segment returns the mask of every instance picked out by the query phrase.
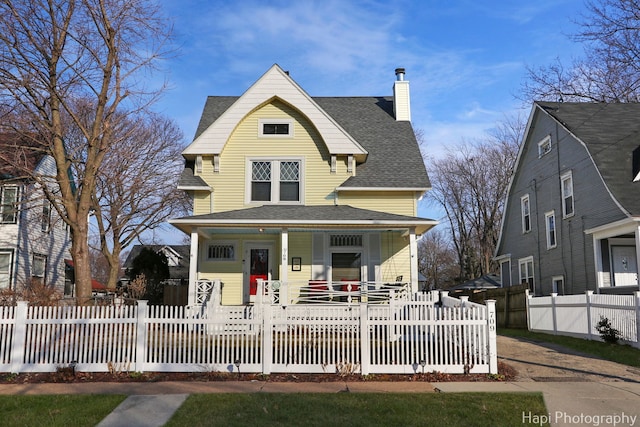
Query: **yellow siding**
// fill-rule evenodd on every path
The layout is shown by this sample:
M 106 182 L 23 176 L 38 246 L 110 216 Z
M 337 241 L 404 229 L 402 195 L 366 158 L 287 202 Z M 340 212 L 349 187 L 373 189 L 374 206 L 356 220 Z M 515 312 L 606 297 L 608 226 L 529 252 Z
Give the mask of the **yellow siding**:
M 193 198 L 194 206 L 193 215 L 207 214 L 210 213 L 210 205 L 211 207 L 210 198 L 211 193 L 203 191 L 195 191 Z
M 305 205 L 333 204 L 333 190 L 350 176 L 347 172 L 346 157 L 338 158 L 336 173 L 330 173 L 330 156 L 324 143 L 311 123 L 294 109 L 279 101 L 275 101 L 257 109 L 240 123 L 232 134 L 220 157 L 220 173 L 214 173 L 212 158 L 203 157 L 203 170 L 201 176 L 214 190 L 214 211 L 218 212 L 249 207 L 245 203 L 246 165 L 247 159 L 253 157 L 267 156 L 275 159 L 287 156 L 301 157 L 304 162 L 304 181 L 303 196 Z M 280 138 L 259 138 L 259 119 L 290 119 L 294 120 L 294 137 Z M 200 212 L 209 210 L 209 203 L 206 197 L 195 199 L 195 210 Z
M 410 278 L 410 267 L 409 244 L 408 239 L 396 233 L 382 233 L 381 238 L 381 254 L 382 262 L 380 268 L 382 282 L 389 282 L 394 281 L 396 277 L 402 275 L 404 282 L 409 282 Z
M 359 208 L 371 210 L 387 212 L 400 215 L 417 216 L 417 201 L 415 192 L 353 192 L 339 192 L 338 200 L 340 205 L 348 205 Z

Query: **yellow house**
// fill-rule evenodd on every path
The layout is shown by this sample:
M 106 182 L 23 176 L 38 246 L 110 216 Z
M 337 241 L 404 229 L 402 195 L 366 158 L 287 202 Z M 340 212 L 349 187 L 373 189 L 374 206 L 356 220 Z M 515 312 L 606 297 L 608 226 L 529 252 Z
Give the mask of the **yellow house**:
M 186 162 L 179 186 L 193 197 L 193 216 L 170 220 L 172 224 L 191 236 L 189 305 L 202 303 L 207 295 L 201 284 L 215 281 L 222 284 L 221 304 L 238 305 L 251 303 L 257 291 L 257 279 L 276 281 L 281 284 L 327 283 L 332 289 L 347 281 L 360 291 L 393 282 L 403 282 L 414 292 L 418 290 L 417 238 L 437 223 L 433 220 L 417 217 L 418 201 L 429 188 L 430 184 L 410 120 L 409 82 L 404 79 L 404 69 L 397 68 L 392 97 L 310 97 L 279 65 L 274 65 L 240 97 L 208 97 L 194 140 L 183 152 Z

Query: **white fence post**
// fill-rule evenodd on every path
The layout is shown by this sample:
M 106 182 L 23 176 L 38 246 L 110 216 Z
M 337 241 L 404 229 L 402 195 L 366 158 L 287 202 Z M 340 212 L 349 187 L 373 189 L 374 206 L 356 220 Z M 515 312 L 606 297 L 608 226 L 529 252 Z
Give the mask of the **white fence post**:
M 496 300 L 486 300 L 487 337 L 487 352 L 489 367 L 489 374 L 498 374 L 497 357 L 497 343 Z
M 588 341 L 593 339 L 592 332 L 592 323 L 591 308 L 593 291 L 588 290 L 590 291 L 586 291 L 586 296 L 585 294 L 586 302 L 586 306 L 587 328 L 587 337 Z
M 146 321 L 148 317 L 148 302 L 145 300 L 138 300 L 135 312 L 136 314 L 136 347 L 134 369 L 135 372 L 143 372 L 143 366 L 147 358 L 147 334 Z
M 271 373 L 272 364 L 273 344 L 272 308 L 272 304 L 269 302 L 258 308 L 262 310 L 263 317 L 262 326 L 262 335 L 262 373 L 267 375 Z
M 14 313 L 14 324 L 12 340 L 11 357 L 11 372 L 16 374 L 21 372 L 24 359 L 24 355 L 26 334 L 26 325 L 28 310 L 28 303 L 25 301 L 18 301 Z
M 370 337 L 369 328 L 370 328 L 368 312 L 368 304 L 364 303 L 360 303 L 360 332 L 361 350 L 361 375 L 368 375 L 370 372 Z
M 552 305 L 552 314 L 553 334 L 557 335 L 558 332 L 557 327 L 557 316 L 556 299 L 558 295 L 557 293 L 551 293 Z
M 637 292 L 634 292 L 635 313 L 636 325 L 636 335 L 635 346 L 636 348 L 640 348 L 640 291 L 635 291 Z
M 530 301 L 531 297 L 529 289 L 525 289 L 525 298 L 526 306 L 527 324 L 527 328 L 530 332 L 531 330 L 531 314 Z

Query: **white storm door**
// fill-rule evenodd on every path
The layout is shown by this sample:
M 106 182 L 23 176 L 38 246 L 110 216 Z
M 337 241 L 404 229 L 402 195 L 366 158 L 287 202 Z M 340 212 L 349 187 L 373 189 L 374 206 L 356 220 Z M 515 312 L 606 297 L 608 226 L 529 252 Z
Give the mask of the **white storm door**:
M 638 271 L 636 257 L 636 251 L 634 246 L 612 246 L 611 251 L 613 263 L 613 270 L 614 286 L 637 286 L 638 282 Z

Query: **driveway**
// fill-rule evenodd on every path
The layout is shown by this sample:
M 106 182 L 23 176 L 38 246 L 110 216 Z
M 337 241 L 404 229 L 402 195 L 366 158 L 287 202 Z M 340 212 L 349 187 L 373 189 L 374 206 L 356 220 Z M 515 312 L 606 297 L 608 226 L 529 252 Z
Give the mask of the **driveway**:
M 514 368 L 518 373 L 515 381 L 522 382 L 559 382 L 566 381 L 577 382 L 588 381 L 605 382 L 628 381 L 640 383 L 640 369 L 604 360 L 553 344 L 531 341 L 499 335 L 497 339 L 498 360 L 503 362 Z

